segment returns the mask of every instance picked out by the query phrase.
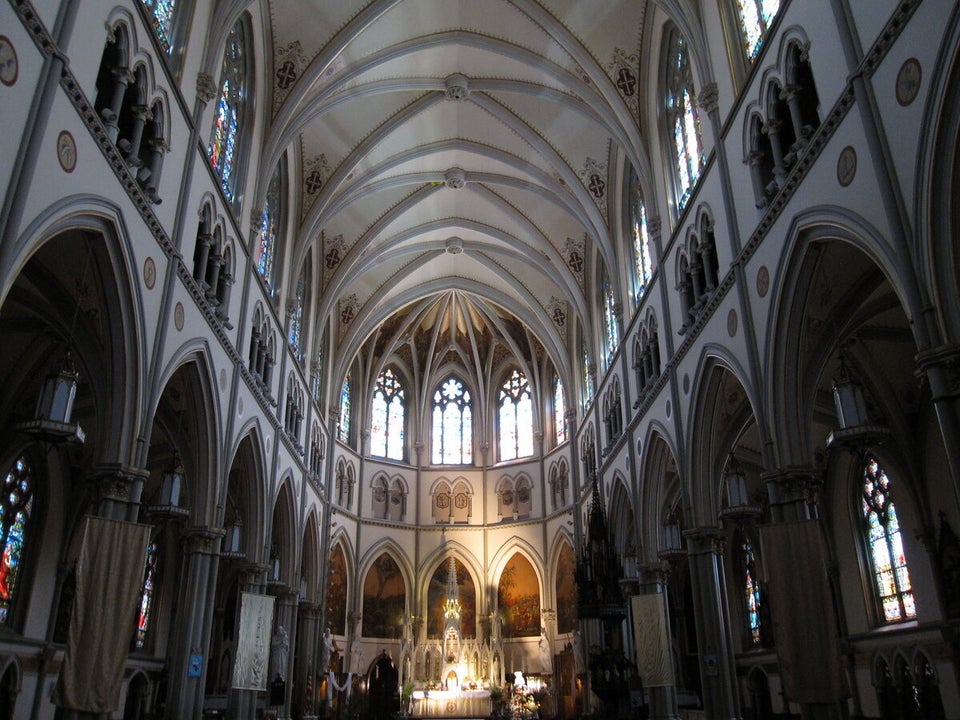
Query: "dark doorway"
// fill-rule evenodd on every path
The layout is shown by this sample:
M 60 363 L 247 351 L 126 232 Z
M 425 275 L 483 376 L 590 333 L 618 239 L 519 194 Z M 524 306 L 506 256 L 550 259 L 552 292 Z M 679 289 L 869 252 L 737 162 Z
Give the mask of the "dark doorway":
M 391 717 L 400 710 L 400 697 L 398 683 L 398 671 L 390 657 L 384 651 L 375 662 L 370 672 L 368 687 L 368 710 L 371 720 Z

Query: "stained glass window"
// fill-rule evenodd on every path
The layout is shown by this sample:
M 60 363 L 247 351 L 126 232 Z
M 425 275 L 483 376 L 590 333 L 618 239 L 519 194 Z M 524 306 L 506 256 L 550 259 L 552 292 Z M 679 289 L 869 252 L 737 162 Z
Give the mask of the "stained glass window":
M 554 382 L 554 417 L 556 436 L 556 440 L 558 444 L 566 441 L 567 437 L 566 411 L 565 406 L 563 384 L 558 376 Z
M 583 375 L 583 386 L 585 395 L 585 399 L 588 403 L 592 399 L 594 394 L 593 377 L 592 360 L 589 351 L 581 337 L 581 341 L 584 347 L 583 352 L 583 363 L 582 367 Z
M 404 456 L 404 434 L 405 400 L 404 389 L 399 379 L 392 369 L 388 368 L 379 374 L 373 395 L 371 415 L 372 415 L 370 451 L 372 455 L 391 459 L 402 460 Z
M 638 301 L 645 293 L 652 276 L 652 250 L 645 206 L 640 190 L 639 182 L 631 168 L 630 199 L 629 207 L 630 215 L 630 226 L 633 242 L 634 270 L 634 295 Z
M 761 619 L 760 615 L 761 593 L 756 571 L 756 562 L 753 547 L 748 539 L 741 544 L 742 556 L 744 565 L 743 578 L 744 599 L 746 604 L 748 624 L 752 642 L 755 646 L 761 644 Z
M 140 0 L 150 16 L 152 28 L 164 51 L 169 53 L 172 46 L 173 17 L 176 7 L 176 0 Z
M 619 344 L 619 330 L 617 316 L 616 299 L 613 286 L 608 277 L 605 276 L 601 283 L 601 290 L 603 297 L 604 321 L 606 340 L 607 356 L 606 358 L 608 366 L 611 361 Z
M 303 312 L 305 288 L 305 279 L 302 273 L 298 282 L 293 305 L 293 311 L 291 317 L 288 342 L 297 359 L 301 361 L 303 357 L 302 338 Z
M 138 608 L 135 644 L 135 649 L 142 649 L 145 645 L 152 615 L 158 559 L 158 544 L 154 539 L 147 545 L 143 580 Z
M 257 251 L 257 270 L 267 286 L 271 286 L 275 251 L 279 224 L 282 213 L 281 174 L 281 166 L 279 162 L 271 178 L 267 191 L 261 218 L 261 226 Z
M 752 61 L 757 57 L 770 25 L 780 9 L 780 0 L 738 0 L 739 15 L 745 50 L 748 58 Z
M 463 383 L 454 377 L 449 377 L 435 391 L 433 400 L 432 433 L 432 461 L 436 464 L 472 464 L 472 403 L 469 391 L 464 388 Z
M 677 204 L 679 211 L 685 207 L 691 196 L 705 160 L 702 148 L 699 117 L 696 105 L 691 68 L 686 43 L 682 36 L 674 29 L 669 39 L 666 99 L 668 125 L 675 162 Z
M 877 592 L 885 622 L 903 621 L 917 616 L 896 510 L 891 495 L 892 481 L 875 459 L 868 456 L 865 461 L 861 502 L 869 554 Z
M 349 442 L 350 430 L 351 396 L 350 377 L 349 371 L 344 379 L 341 389 L 340 400 L 340 416 L 338 430 L 338 439 L 344 442 Z
M 533 408 L 529 384 L 524 374 L 516 369 L 503 385 L 500 392 L 499 405 L 500 453 L 501 460 L 510 460 L 533 455 Z
M 243 108 L 247 97 L 246 76 L 246 61 L 242 27 L 238 21 L 231 31 L 226 43 L 221 75 L 220 91 L 218 97 L 208 154 L 212 166 L 220 181 L 220 185 L 228 199 L 235 200 L 238 140 L 242 127 Z
M 3 494 L 0 500 L 0 545 L 2 552 L 0 559 L 0 625 L 9 622 L 11 606 L 15 596 L 33 503 L 34 485 L 33 471 L 26 457 L 21 455 L 7 472 L 4 482 Z

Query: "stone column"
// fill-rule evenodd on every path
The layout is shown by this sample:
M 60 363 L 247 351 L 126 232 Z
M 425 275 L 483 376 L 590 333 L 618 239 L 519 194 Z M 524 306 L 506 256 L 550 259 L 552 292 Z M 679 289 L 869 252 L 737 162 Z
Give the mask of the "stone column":
M 101 109 L 100 114 L 105 124 L 110 141 L 116 143 L 119 131 L 118 121 L 124 98 L 129 84 L 135 80 L 133 74 L 127 67 L 115 68 L 111 71 L 114 81 L 113 92 L 109 106 Z
M 294 696 L 291 705 L 300 705 L 303 718 L 317 717 L 314 699 L 318 690 L 315 675 L 324 669 L 318 667 L 318 644 L 322 639 L 319 631 L 321 611 L 319 604 L 300 599 L 299 606 L 298 633 L 296 645 L 296 657 L 295 674 L 298 696 Z M 312 689 L 312 694 L 307 693 L 308 686 Z
M 149 475 L 147 470 L 118 464 L 102 464 L 94 467 L 89 476 L 89 481 L 94 487 L 96 515 L 116 520 L 134 522 L 138 521 L 140 498 L 144 482 Z
M 719 528 L 705 527 L 689 530 L 684 533 L 687 543 L 698 643 L 700 651 L 700 669 L 704 707 L 707 717 L 717 720 L 732 720 L 740 717 L 739 702 L 729 622 L 730 616 L 727 605 L 723 556 L 724 552 L 724 536 Z
M 673 673 L 674 661 L 670 631 L 669 606 L 667 594 L 667 583 L 668 571 L 663 563 L 653 563 L 639 566 L 640 575 L 637 590 L 640 596 L 656 596 L 657 601 L 650 605 L 662 607 L 662 616 L 660 620 L 666 636 L 661 638 L 666 650 L 665 659 L 669 666 L 669 674 L 665 674 L 661 677 L 651 677 L 651 672 L 644 673 L 645 668 L 639 663 L 641 654 L 637 653 L 638 671 L 641 675 L 647 695 L 649 715 L 648 720 L 678 720 L 676 679 Z M 643 649 L 642 637 L 636 637 L 635 642 L 639 649 Z M 631 602 L 631 617 L 635 611 Z
M 960 345 L 946 345 L 919 353 L 916 358 L 918 370 L 925 378 L 929 386 L 952 476 L 957 500 L 960 504 Z
M 177 593 L 177 624 L 172 638 L 168 669 L 169 677 L 166 715 L 168 719 L 199 717 L 202 710 L 207 674 L 210 670 L 210 636 L 219 560 L 219 543 L 225 532 L 221 529 L 199 526 L 185 529 L 181 534 L 183 566 Z
M 285 684 L 284 704 L 279 712 L 279 718 L 289 718 L 290 714 L 293 684 L 293 659 L 296 655 L 297 621 L 298 593 L 291 588 L 283 584 L 271 585 L 270 592 L 276 596 L 276 602 L 274 614 L 274 631 L 278 633 L 282 627 L 286 633 L 289 644 L 286 650 L 286 657 L 276 661 L 286 671 L 281 674 Z M 268 682 L 273 682 L 275 677 L 272 671 Z M 271 667 L 275 659 L 271 657 Z M 271 648 L 275 652 L 278 648 Z

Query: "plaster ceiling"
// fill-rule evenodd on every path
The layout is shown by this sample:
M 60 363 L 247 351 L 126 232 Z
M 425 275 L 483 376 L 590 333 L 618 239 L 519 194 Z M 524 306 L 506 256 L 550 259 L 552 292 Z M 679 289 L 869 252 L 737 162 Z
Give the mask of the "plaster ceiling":
M 610 217 L 611 164 L 619 154 L 636 162 L 638 150 L 639 41 L 647 2 L 631 0 L 596 3 L 571 0 L 378 0 L 371 1 L 271 0 L 272 114 L 265 159 L 271 168 L 285 151 L 293 166 L 298 223 L 293 260 L 302 264 L 311 248 L 322 259 L 313 297 L 319 317 L 335 317 L 342 364 L 383 326 L 410 329 L 407 322 L 390 321 L 397 313 L 435 324 L 438 310 L 424 311 L 418 303 L 447 294 L 444 307 L 458 307 L 457 322 L 482 322 L 477 336 L 496 328 L 495 317 L 522 324 L 562 366 L 571 317 L 585 317 L 584 276 L 570 252 L 589 257 L 595 248 L 608 265 L 613 262 Z

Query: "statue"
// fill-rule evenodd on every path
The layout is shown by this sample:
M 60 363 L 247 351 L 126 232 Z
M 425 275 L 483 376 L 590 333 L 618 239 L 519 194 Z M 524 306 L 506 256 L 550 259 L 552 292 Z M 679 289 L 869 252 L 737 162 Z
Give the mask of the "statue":
M 271 675 L 274 679 L 278 677 L 282 680 L 285 680 L 289 653 L 289 637 L 284 627 L 280 624 L 274 634 L 271 643 Z
M 526 682 L 521 670 L 514 671 L 514 683 L 513 681 L 514 688 L 521 688 L 526 686 Z
M 541 636 L 538 643 L 538 647 L 540 656 L 541 672 L 544 675 L 552 674 L 552 653 L 550 643 L 546 634 L 546 628 L 542 628 Z
M 334 650 L 334 646 L 329 625 L 326 629 L 322 638 L 319 665 L 319 672 L 325 675 L 328 670 L 331 658 Z
M 575 673 L 579 675 L 585 672 L 585 663 L 583 641 L 581 633 L 578 629 L 574 629 L 572 640 L 572 647 L 574 658 L 574 663 Z

